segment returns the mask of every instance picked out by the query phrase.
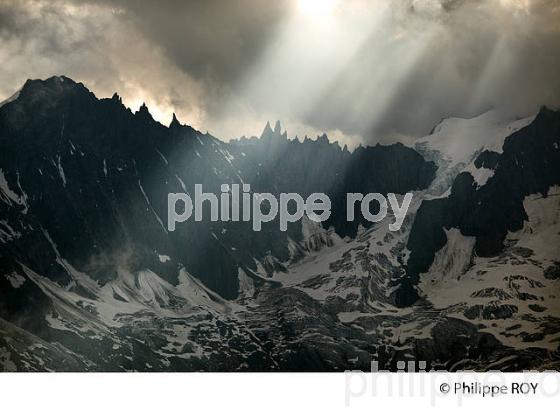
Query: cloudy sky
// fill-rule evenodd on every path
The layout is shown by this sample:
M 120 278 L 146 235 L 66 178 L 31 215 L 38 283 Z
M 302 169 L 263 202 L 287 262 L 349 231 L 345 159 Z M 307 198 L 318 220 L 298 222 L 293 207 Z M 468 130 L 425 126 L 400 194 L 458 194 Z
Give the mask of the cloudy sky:
M 44 78 L 61 73 L 85 84 L 101 98 L 118 91 L 126 104 L 135 110 L 145 100 L 155 118 L 167 124 L 175 111 L 180 120 L 224 139 L 259 134 L 266 120 L 281 119 L 291 136 L 325 132 L 349 144 L 410 140 L 426 134 L 443 116 L 472 116 L 493 107 L 508 117 L 527 115 L 545 104 L 560 109 L 560 0 L 191 0 L 187 1 L 115 0 L 52 0 L 48 1 L 0 0 L 0 101 L 11 96 L 27 78 Z

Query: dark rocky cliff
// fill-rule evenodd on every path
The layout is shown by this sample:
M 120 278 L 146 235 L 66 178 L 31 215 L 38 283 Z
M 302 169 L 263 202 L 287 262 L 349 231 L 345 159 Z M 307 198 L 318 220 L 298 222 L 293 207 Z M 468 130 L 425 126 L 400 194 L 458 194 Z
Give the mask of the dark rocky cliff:
M 0 246 L 3 268 L 18 270 L 21 262 L 64 286 L 72 280 L 57 259 L 64 259 L 102 284 L 113 279 L 119 266 L 125 265 L 133 269 L 153 267 L 171 283 L 176 283 L 179 267 L 183 266 L 211 289 L 228 298 L 236 298 L 239 266 L 255 271 L 255 260 L 270 254 L 282 262 L 290 257 L 287 244 L 288 235 L 296 239 L 301 235 L 300 223 L 291 224 L 287 233 L 280 232 L 276 224 L 265 224 L 262 232 L 253 232 L 248 223 L 181 223 L 175 232 L 167 233 L 167 193 L 172 192 L 194 192 L 194 184 L 201 183 L 206 192 L 219 192 L 220 184 L 249 183 L 256 192 L 297 192 L 305 196 L 314 191 L 333 194 L 333 216 L 325 225 L 333 225 L 341 235 L 355 235 L 359 223 L 367 224 L 363 219 L 346 224 L 343 194 L 347 192 L 403 192 L 425 188 L 433 178 L 435 167 L 411 149 L 400 145 L 359 148 L 353 154 L 331 142 L 324 136 L 315 141 L 290 140 L 280 133 L 279 125 L 273 130 L 268 126 L 261 139 L 226 144 L 209 135 L 180 124 L 175 116 L 169 128 L 154 121 L 145 105 L 135 114 L 123 105 L 118 95 L 99 100 L 81 84 L 64 77 L 54 77 L 45 81 L 35 80 L 26 83 L 17 99 L 0 108 L 0 166 L 10 189 L 22 198 L 21 203 L 0 200 L 1 214 L 21 236 Z M 159 261 L 159 254 L 169 255 L 173 263 Z

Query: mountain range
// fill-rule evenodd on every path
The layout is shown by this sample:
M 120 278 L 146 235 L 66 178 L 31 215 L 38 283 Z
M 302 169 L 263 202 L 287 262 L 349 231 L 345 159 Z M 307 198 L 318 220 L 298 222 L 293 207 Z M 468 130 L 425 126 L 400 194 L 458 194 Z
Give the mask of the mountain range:
M 0 106 L 0 369 L 26 371 L 316 371 L 369 370 L 373 360 L 382 368 L 395 369 L 399 361 L 427 361 L 429 368 L 491 370 L 559 369 L 560 357 L 560 253 L 560 113 L 543 107 L 535 116 L 504 121 L 494 110 L 469 119 L 447 118 L 411 147 L 402 144 L 361 146 L 351 151 L 323 135 L 315 139 L 289 139 L 279 123 L 266 125 L 261 136 L 226 142 L 181 123 L 175 115 L 168 127 L 154 120 L 145 104 L 133 113 L 117 95 L 100 100 L 82 84 L 62 75 L 44 80 L 28 80 L 18 93 Z M 328 193 L 333 203 L 331 217 L 321 225 L 304 218 L 280 232 L 277 224 L 265 224 L 259 233 L 243 222 L 191 222 L 178 225 L 174 233 L 166 230 L 167 193 L 194 192 L 194 184 L 202 184 L 205 191 L 219 193 L 221 184 L 250 184 L 254 192 Z M 346 222 L 347 192 L 415 193 L 408 215 L 398 232 L 388 230 L 392 219 L 373 224 L 362 218 Z

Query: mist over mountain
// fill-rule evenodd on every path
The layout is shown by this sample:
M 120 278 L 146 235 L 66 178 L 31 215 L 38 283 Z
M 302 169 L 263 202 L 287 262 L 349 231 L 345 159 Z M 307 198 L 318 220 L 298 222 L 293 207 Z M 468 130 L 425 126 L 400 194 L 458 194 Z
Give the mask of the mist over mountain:
M 533 114 L 543 103 L 553 109 L 560 109 L 560 33 L 558 0 L 280 0 L 272 2 L 241 0 L 235 2 L 163 0 L 156 5 L 152 1 L 76 0 L 37 1 L 33 0 L 3 0 L 0 5 L 0 55 L 4 64 L 0 74 L 0 99 L 8 98 L 27 78 L 45 78 L 60 72 L 81 80 L 99 96 L 110 96 L 117 90 L 126 105 L 136 109 L 146 100 L 155 118 L 169 124 L 173 112 L 199 130 L 208 131 L 224 140 L 259 134 L 267 119 L 281 119 L 292 135 L 313 136 L 326 130 L 331 138 L 351 146 L 410 141 L 423 136 L 442 118 L 456 116 L 469 119 L 493 107 L 501 112 L 504 119 Z
M 560 113 L 543 107 L 536 115 L 505 122 L 495 110 L 470 119 L 445 119 L 412 148 L 401 144 L 361 146 L 351 151 L 323 135 L 315 139 L 288 139 L 280 123 L 266 124 L 260 138 L 242 138 L 226 142 L 182 123 L 175 114 L 168 127 L 156 121 L 145 104 L 133 113 L 118 94 L 100 100 L 82 84 L 62 75 L 44 80 L 28 80 L 15 96 L 0 106 L 0 368 L 11 370 L 331 370 L 368 369 L 373 358 L 392 370 L 405 357 L 428 361 L 433 368 L 519 370 L 558 367 L 560 316 L 558 289 Z M 202 184 L 206 192 L 219 193 L 221 184 L 250 184 L 253 192 L 327 193 L 333 201 L 332 216 L 320 225 L 305 218 L 280 231 L 277 224 L 265 224 L 259 233 L 243 222 L 185 222 L 173 232 L 166 230 L 167 193 L 193 193 L 195 184 Z M 391 217 L 374 225 L 363 219 L 346 222 L 345 196 L 347 192 L 412 193 L 415 197 L 400 231 L 390 232 Z

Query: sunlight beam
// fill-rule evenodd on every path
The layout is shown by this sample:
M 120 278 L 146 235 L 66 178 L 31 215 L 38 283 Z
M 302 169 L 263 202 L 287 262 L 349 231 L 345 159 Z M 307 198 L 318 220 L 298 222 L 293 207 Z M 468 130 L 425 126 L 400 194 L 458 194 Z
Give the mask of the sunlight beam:
M 299 12 L 308 17 L 315 18 L 319 18 L 331 15 L 333 13 L 336 6 L 338 2 L 337 0 L 298 0 L 298 8 Z

